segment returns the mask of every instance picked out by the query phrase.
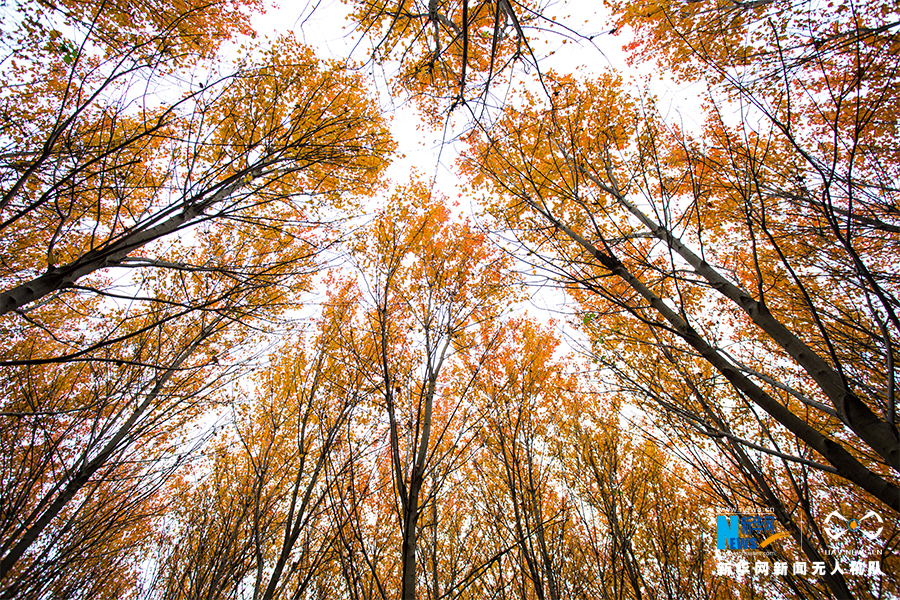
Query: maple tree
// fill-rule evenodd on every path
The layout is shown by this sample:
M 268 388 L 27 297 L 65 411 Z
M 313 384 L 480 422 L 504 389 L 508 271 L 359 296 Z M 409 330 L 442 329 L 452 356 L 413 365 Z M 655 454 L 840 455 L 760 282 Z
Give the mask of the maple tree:
M 371 61 L 392 69 L 391 91 L 410 94 L 432 126 L 461 114 L 470 120 L 461 170 L 485 210 L 484 224 L 513 240 L 504 250 L 418 179 L 378 198 L 394 145 L 362 72 L 349 63 L 324 61 L 290 35 L 255 43 L 248 20 L 257 2 L 19 3 L 3 22 L 0 148 L 0 594 L 5 597 L 428 598 L 884 598 L 896 593 L 900 452 L 896 403 L 897 309 L 897 19 L 890 3 L 812 2 L 609 2 L 615 31 L 629 31 L 631 55 L 704 90 L 700 124 L 672 124 L 649 91 L 635 91 L 616 74 L 576 75 L 547 69 L 533 42 L 548 35 L 591 40 L 539 2 L 498 0 L 352 1 L 350 15 L 371 43 Z M 791 573 L 769 578 L 714 573 L 716 555 L 707 516 L 750 507 L 771 511 L 786 534 L 769 547 L 772 560 L 826 564 L 820 578 Z M 572 303 L 576 339 L 561 342 L 554 328 L 523 314 L 515 267 L 546 273 Z M 834 541 L 824 517 L 848 510 L 887 514 L 878 541 L 850 536 Z M 835 549 L 876 558 L 885 575 L 871 580 L 840 571 Z M 345 262 L 320 277 L 324 252 Z
M 159 329 L 135 338 L 121 350 L 131 352 L 127 364 L 117 357 L 73 364 L 66 368 L 45 365 L 20 368 L 4 377 L 5 398 L 2 429 L 4 479 L 2 568 L 4 593 L 26 596 L 83 589 L 83 576 L 98 582 L 104 577 L 122 579 L 134 574 L 127 557 L 146 542 L 146 518 L 160 507 L 157 494 L 168 475 L 181 464 L 184 452 L 195 442 L 187 427 L 203 406 L 202 389 L 215 386 L 215 369 L 205 352 L 222 329 L 221 318 L 207 323 L 180 323 L 182 330 L 165 337 Z M 116 569 L 104 575 L 104 563 L 111 562 Z M 115 588 L 102 591 L 115 597 Z
M 574 595 L 599 598 L 692 598 L 729 597 L 722 581 L 710 578 L 713 560 L 708 535 L 696 527 L 696 516 L 714 506 L 714 497 L 694 471 L 667 457 L 653 442 L 640 436 L 636 427 L 623 428 L 628 412 L 622 399 L 600 402 L 610 396 L 575 367 L 580 361 L 572 355 L 560 355 L 561 343 L 552 330 L 527 320 L 510 322 L 478 388 L 485 416 L 479 431 L 484 440 L 473 466 L 473 482 L 481 498 L 484 527 L 490 528 L 489 551 L 507 553 L 473 585 L 473 598 L 517 593 L 532 598 L 562 598 Z
M 654 109 L 652 97 L 629 92 L 614 74 L 588 80 L 548 72 L 550 99 L 527 93 L 518 107 L 508 107 L 498 122 L 473 136 L 466 169 L 502 200 L 488 199 L 490 212 L 514 232 L 532 259 L 570 287 L 582 313 L 577 322 L 592 340 L 591 351 L 629 390 L 654 402 L 660 423 L 677 416 L 692 434 L 683 438 L 689 446 L 703 446 L 697 434 L 716 441 L 730 459 L 731 472 L 712 470 L 717 480 L 742 472 L 754 503 L 773 509 L 811 559 L 819 561 L 827 543 L 818 526 L 806 527 L 813 544 L 801 540 L 798 522 L 821 522 L 837 504 L 848 503 L 894 513 L 900 508 L 898 429 L 895 396 L 896 293 L 893 276 L 896 199 L 892 186 L 893 100 L 896 25 L 879 5 L 852 13 L 848 4 L 830 20 L 768 4 L 728 8 L 705 2 L 678 9 L 652 4 L 616 5 L 621 21 L 639 32 L 634 47 L 645 56 L 657 57 L 683 78 L 703 79 L 709 90 L 705 121 L 696 132 L 666 123 Z M 851 592 L 840 575 L 824 579 L 837 598 L 871 594 L 864 585 Z M 829 498 L 813 497 L 810 479 L 842 489 Z M 679 376 L 659 372 L 660 356 Z M 720 487 L 727 501 L 740 507 L 740 498 Z M 883 552 L 894 554 L 889 540 Z
M 351 18 L 370 39 L 373 59 L 380 62 L 399 61 L 398 71 L 394 81 L 395 87 L 412 92 L 420 101 L 431 121 L 439 122 L 446 102 L 461 106 L 468 102 L 484 102 L 490 98 L 493 86 L 508 80 L 514 65 L 531 58 L 525 30 L 542 20 L 539 15 L 523 14 L 505 0 L 476 2 L 466 0 L 445 2 L 421 1 L 404 2 L 359 0 L 351 2 L 352 11 Z
M 335 488 L 343 486 L 346 472 L 355 456 L 348 446 L 348 420 L 366 396 L 365 379 L 343 367 L 354 357 L 341 353 L 337 343 L 353 315 L 352 304 L 336 302 L 326 310 L 311 340 L 290 340 L 278 354 L 273 354 L 268 367 L 257 373 L 255 390 L 231 406 L 231 412 L 218 427 L 215 442 L 205 451 L 205 458 L 179 481 L 174 492 L 176 505 L 174 531 L 165 535 L 166 553 L 157 585 L 161 598 L 231 597 L 247 586 L 255 597 L 266 599 L 301 596 L 320 576 L 335 536 L 328 520 L 330 500 Z
M 432 198 L 426 185 L 416 181 L 397 191 L 354 249 L 372 303 L 366 310 L 356 352 L 367 376 L 378 395 L 378 408 L 385 415 L 378 425 L 386 428 L 386 444 L 379 450 L 381 474 L 389 478 L 384 484 L 366 483 L 370 487 L 378 485 L 389 496 L 381 499 L 398 520 L 400 569 L 393 576 L 396 594 L 405 599 L 416 598 L 418 550 L 423 518 L 432 508 L 436 512 L 438 500 L 453 471 L 466 456 L 473 409 L 469 404 L 469 392 L 493 346 L 485 330 L 499 316 L 510 296 L 502 267 L 504 259 L 494 253 L 486 239 L 466 224 L 453 223 L 443 202 Z M 372 574 L 380 580 L 379 589 L 390 589 L 387 574 Z M 472 363 L 467 370 L 457 364 L 466 355 Z M 435 580 L 441 575 L 438 565 L 433 564 Z
M 579 538 L 586 573 L 582 575 L 593 596 L 603 598 L 637 597 L 676 598 L 737 597 L 724 579 L 713 577 L 713 543 L 706 533 L 696 527 L 697 516 L 716 506 L 715 497 L 692 469 L 667 453 L 655 440 L 636 434 L 641 424 L 633 421 L 625 431 L 620 424 L 629 418 L 623 402 L 616 401 L 604 411 L 591 414 L 584 407 L 574 406 L 565 411 L 560 432 L 564 480 L 572 489 L 580 525 Z
M 337 63 L 325 63 L 291 37 L 246 46 L 230 65 L 216 56 L 219 45 L 233 35 L 250 33 L 246 12 L 257 4 L 144 4 L 140 9 L 75 2 L 50 6 L 25 4 L 15 18 L 26 25 L 5 37 L 4 87 L 0 218 L 2 346 L 3 534 L 0 568 L 3 594 L 24 597 L 73 594 L 117 597 L 137 585 L 140 561 L 152 542 L 147 532 L 165 511 L 166 482 L 205 441 L 193 427 L 220 403 L 220 386 L 241 372 L 240 363 L 308 287 L 320 250 L 335 240 L 329 211 L 374 188 L 392 145 L 384 122 L 357 75 Z
M 289 38 L 280 38 L 271 48 L 259 50 L 262 56 L 239 59 L 236 71 L 191 92 L 172 105 L 153 110 L 146 106 L 137 120 L 127 113 L 127 104 L 94 106 L 95 96 L 119 74 L 111 75 L 98 83 L 99 90 L 51 90 L 62 97 L 54 110 L 72 115 L 43 144 L 86 145 L 75 152 L 60 149 L 61 157 L 47 152 L 22 166 L 22 174 L 11 179 L 3 211 L 4 250 L 11 258 L 4 266 L 5 289 L 0 294 L 0 314 L 9 314 L 60 290 L 71 288 L 83 277 L 112 266 L 139 267 L 168 265 L 148 257 L 135 258 L 135 252 L 148 244 L 202 222 L 224 218 L 248 228 L 260 228 L 254 235 L 278 235 L 271 222 L 300 226 L 314 218 L 309 208 L 296 206 L 297 197 L 310 195 L 332 200 L 342 189 L 362 193 L 372 184 L 391 145 L 375 109 L 362 93 L 359 80 L 337 65 L 320 65 L 310 51 Z M 89 93 L 95 94 L 72 107 L 73 99 Z M 17 153 L 27 156 L 36 152 L 20 147 Z
M 551 485 L 555 463 L 551 450 L 553 442 L 552 432 L 558 420 L 553 418 L 552 403 L 560 401 L 561 393 L 575 394 L 578 387 L 573 376 L 562 373 L 561 364 L 553 360 L 552 356 L 557 347 L 551 334 L 528 322 L 509 324 L 510 333 L 494 353 L 485 377 L 478 382 L 485 418 L 479 432 L 482 439 L 481 460 L 478 466 L 485 490 L 484 497 L 493 518 L 491 525 L 502 546 L 508 544 L 514 547 L 518 571 L 537 597 L 556 600 L 572 592 L 566 589 L 571 539 L 565 533 L 572 511 Z

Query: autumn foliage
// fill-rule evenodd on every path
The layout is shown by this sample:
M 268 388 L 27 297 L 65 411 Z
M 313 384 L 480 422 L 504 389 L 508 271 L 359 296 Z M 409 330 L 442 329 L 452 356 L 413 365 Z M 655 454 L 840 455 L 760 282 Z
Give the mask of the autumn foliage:
M 0 197 L 0 598 L 498 599 L 893 598 L 899 593 L 900 438 L 897 399 L 900 328 L 897 90 L 900 23 L 890 2 L 609 2 L 609 32 L 622 34 L 631 58 L 703 91 L 692 121 L 677 120 L 623 74 L 599 68 L 591 77 L 552 69 L 536 43 L 547 35 L 597 44 L 595 37 L 538 2 L 358 0 L 346 3 L 369 62 L 326 61 L 292 35 L 257 40 L 249 18 L 266 7 L 257 1 L 21 2 L 1 7 Z M 456 169 L 468 198 L 452 200 L 415 172 L 406 181 L 388 181 L 386 167 L 399 157 L 379 91 L 413 100 L 426 126 L 463 127 Z M 721 565 L 744 555 L 717 548 L 716 516 L 748 511 L 771 514 L 780 536 L 768 541 L 764 564 L 822 564 L 822 573 L 730 572 Z M 848 519 L 877 514 L 881 530 L 858 532 Z M 865 574 L 847 570 L 851 558 L 868 566 Z M 368 71 L 388 72 L 387 81 L 373 82 Z M 528 308 L 535 297 L 551 312 Z

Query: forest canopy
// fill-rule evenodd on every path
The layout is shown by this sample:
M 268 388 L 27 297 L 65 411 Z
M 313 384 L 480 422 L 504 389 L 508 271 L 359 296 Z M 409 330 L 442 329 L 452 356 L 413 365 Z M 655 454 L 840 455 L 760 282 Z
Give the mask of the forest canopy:
M 603 22 L 584 22 L 575 4 L 501 0 L 344 0 L 353 52 L 331 59 L 289 30 L 265 38 L 253 30 L 254 15 L 282 10 L 254 0 L 105 2 L 12 0 L 0 9 L 0 598 L 513 599 L 897 598 L 900 593 L 900 420 L 897 405 L 900 341 L 900 18 L 893 3 L 747 1 L 605 2 Z M 396 105 L 444 141 L 433 162 L 460 182 L 453 190 L 415 171 L 397 181 L 407 147 L 391 126 Z M 628 70 L 637 69 L 701 97 L 679 116 L 659 101 L 659 85 Z M 564 42 L 597 63 L 579 71 L 552 57 Z M 622 47 L 630 62 L 617 72 L 602 57 Z

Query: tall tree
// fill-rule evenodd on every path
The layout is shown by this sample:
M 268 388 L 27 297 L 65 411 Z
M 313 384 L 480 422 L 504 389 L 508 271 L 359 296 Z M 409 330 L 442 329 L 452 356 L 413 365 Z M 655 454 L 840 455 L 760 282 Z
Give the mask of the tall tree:
M 505 260 L 494 251 L 487 240 L 467 223 L 455 223 L 443 202 L 432 198 L 425 184 L 416 182 L 397 191 L 369 229 L 360 236 L 355 255 L 368 295 L 363 322 L 356 334 L 357 354 L 372 387 L 378 391 L 382 442 L 377 445 L 379 471 L 389 478 L 382 488 L 390 491 L 390 509 L 400 530 L 398 554 L 400 570 L 397 589 L 387 593 L 414 600 L 417 593 L 417 560 L 423 517 L 427 516 L 468 452 L 474 411 L 469 400 L 473 382 L 479 375 L 479 367 L 491 352 L 491 337 L 483 333 L 500 314 L 510 295 L 509 280 L 501 270 Z M 463 357 L 468 357 L 472 368 L 459 370 Z
M 852 116 L 890 110 L 889 103 L 861 94 L 820 95 L 791 105 L 792 116 L 765 110 L 769 98 L 755 97 L 754 108 L 738 126 L 728 125 L 724 102 L 710 105 L 708 122 L 694 135 L 664 123 L 647 99 L 628 94 L 614 76 L 586 82 L 560 76 L 552 84 L 552 104 L 530 96 L 519 110 L 511 110 L 485 135 L 473 136 L 472 174 L 500 197 L 491 206 L 505 227 L 524 232 L 519 238 L 546 268 L 573 289 L 598 354 L 615 348 L 617 367 L 626 356 L 630 372 L 646 373 L 656 367 L 649 354 L 686 369 L 698 360 L 712 369 L 712 379 L 728 382 L 740 408 L 725 408 L 695 385 L 673 402 L 670 391 L 652 396 L 671 414 L 687 420 L 707 434 L 744 446 L 740 452 L 763 452 L 791 465 L 837 475 L 849 481 L 862 506 L 874 501 L 890 515 L 900 510 L 900 447 L 893 389 L 895 288 L 889 266 L 895 256 L 890 200 L 894 193 L 880 184 L 888 157 L 878 151 L 883 129 Z M 759 503 L 779 512 L 786 528 L 797 531 L 782 509 L 801 477 L 788 466 L 787 477 L 774 487 L 755 476 Z M 823 523 L 838 496 L 805 508 L 813 519 Z M 828 82 L 836 65 L 813 62 L 810 78 Z M 724 79 L 735 99 L 765 92 Z M 825 579 L 834 595 L 849 598 L 846 585 L 840 576 Z M 829 127 L 835 141 L 830 150 L 816 144 L 822 127 Z M 624 335 L 620 322 L 625 313 L 642 325 Z M 880 72 L 871 85 L 888 86 Z M 653 377 L 642 373 L 628 378 L 650 381 Z M 785 104 L 794 90 L 781 88 Z M 873 61 L 888 60 L 873 48 Z M 739 413 L 750 409 L 749 423 Z
M 157 492 L 199 437 L 188 427 L 208 405 L 207 394 L 227 371 L 210 361 L 222 341 L 224 317 L 191 323 L 182 320 L 180 333 L 153 328 L 117 349 L 131 354 L 123 360 L 114 355 L 67 366 L 27 366 L 9 371 L 4 381 L 5 400 L 0 431 L 2 441 L 4 482 L 0 580 L 4 596 L 42 597 L 54 590 L 71 594 L 83 589 L 83 576 L 98 582 L 107 576 L 124 581 L 133 571 L 127 560 L 145 537 L 149 519 L 160 506 Z M 119 592 L 114 588 L 91 592 L 115 597 Z M 114 568 L 112 572 L 102 570 L 107 562 Z M 140 325 L 136 318 L 128 325 Z
M 193 226 L 218 219 L 260 235 L 317 221 L 314 210 L 297 202 L 299 197 L 318 197 L 320 204 L 337 202 L 340 192 L 363 193 L 372 187 L 391 147 L 382 119 L 364 93 L 358 78 L 339 65 L 321 65 L 309 49 L 284 36 L 267 48 L 257 48 L 238 60 L 234 72 L 223 72 L 208 64 L 210 81 L 163 106 L 133 106 L 134 85 L 163 85 L 165 78 L 149 72 L 150 82 L 132 80 L 123 85 L 118 63 L 109 70 L 76 62 L 64 79 L 35 92 L 33 101 L 48 105 L 68 118 L 53 131 L 32 120 L 29 125 L 38 130 L 15 150 L 25 158 L 6 169 L 10 181 L 1 224 L 5 256 L 0 314 L 8 314 L 76 285 L 82 278 L 111 267 L 178 266 L 136 254 L 141 248 Z M 53 149 L 37 156 L 29 147 L 42 141 Z M 81 88 L 69 91 L 68 79 L 77 79 Z
M 425 111 L 425 117 L 433 123 L 440 123 L 445 117 L 444 107 L 482 106 L 491 105 L 496 87 L 511 80 L 516 66 L 524 63 L 535 65 L 537 60 L 526 36 L 526 30 L 541 28 L 548 19 L 539 12 L 522 8 L 538 8 L 530 3 L 523 5 L 506 1 L 471 1 L 467 0 L 398 2 L 379 0 L 351 0 L 351 19 L 370 42 L 373 60 L 383 63 L 396 61 L 398 68 L 391 82 L 391 88 L 411 93 Z
M 574 590 L 570 587 L 579 563 L 572 556 L 573 537 L 571 529 L 573 513 L 566 489 L 557 487 L 561 465 L 554 454 L 560 414 L 555 411 L 563 395 L 580 396 L 579 386 L 572 375 L 563 372 L 563 362 L 553 359 L 559 345 L 552 333 L 527 320 L 509 322 L 478 386 L 484 419 L 479 430 L 481 445 L 479 471 L 487 513 L 486 526 L 492 529 L 498 550 L 507 544 L 515 548 L 508 560 L 501 561 L 499 568 L 510 568 L 516 573 L 512 580 L 530 597 L 553 600 L 565 597 Z
M 4 442 L 1 585 L 5 595 L 75 594 L 80 573 L 123 582 L 137 572 L 127 556 L 161 504 L 160 486 L 202 437 L 190 429 L 217 401 L 212 392 L 251 348 L 308 286 L 318 252 L 336 238 L 329 211 L 374 188 L 392 145 L 383 120 L 358 77 L 342 65 L 322 62 L 290 36 L 247 47 L 228 67 L 216 55 L 217 47 L 233 33 L 250 33 L 245 10 L 256 6 L 237 3 L 187 4 L 147 3 L 134 10 L 102 4 L 68 2 L 53 6 L 23 3 L 16 17 L 26 26 L 3 38 L 10 56 L 0 67 L 3 79 L 0 174 L 0 264 L 0 364 L 3 368 L 0 431 Z M 112 582 L 102 593 L 117 595 Z
M 160 598 L 230 598 L 246 590 L 253 599 L 301 598 L 321 575 L 335 537 L 335 529 L 327 522 L 328 506 L 335 487 L 344 486 L 350 460 L 356 460 L 348 445 L 351 417 L 366 397 L 359 372 L 345 369 L 349 355 L 342 355 L 338 342 L 341 329 L 349 325 L 354 306 L 339 302 L 326 309 L 311 340 L 293 339 L 271 358 L 269 367 L 255 374 L 253 390 L 230 406 L 231 412 L 220 425 L 216 441 L 206 451 L 207 458 L 176 485 L 174 519 L 163 527 L 176 530 L 169 538 L 156 585 Z

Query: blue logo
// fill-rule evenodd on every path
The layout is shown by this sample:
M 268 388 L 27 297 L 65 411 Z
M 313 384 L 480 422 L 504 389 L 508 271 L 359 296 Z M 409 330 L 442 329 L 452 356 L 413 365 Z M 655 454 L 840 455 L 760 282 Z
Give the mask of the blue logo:
M 775 528 L 775 515 L 765 515 L 745 514 L 743 515 L 717 515 L 716 520 L 716 534 L 717 542 L 716 546 L 718 550 L 754 550 L 763 548 L 776 539 L 784 536 L 773 536 Z M 762 543 L 758 542 L 756 535 L 761 535 L 767 538 Z

